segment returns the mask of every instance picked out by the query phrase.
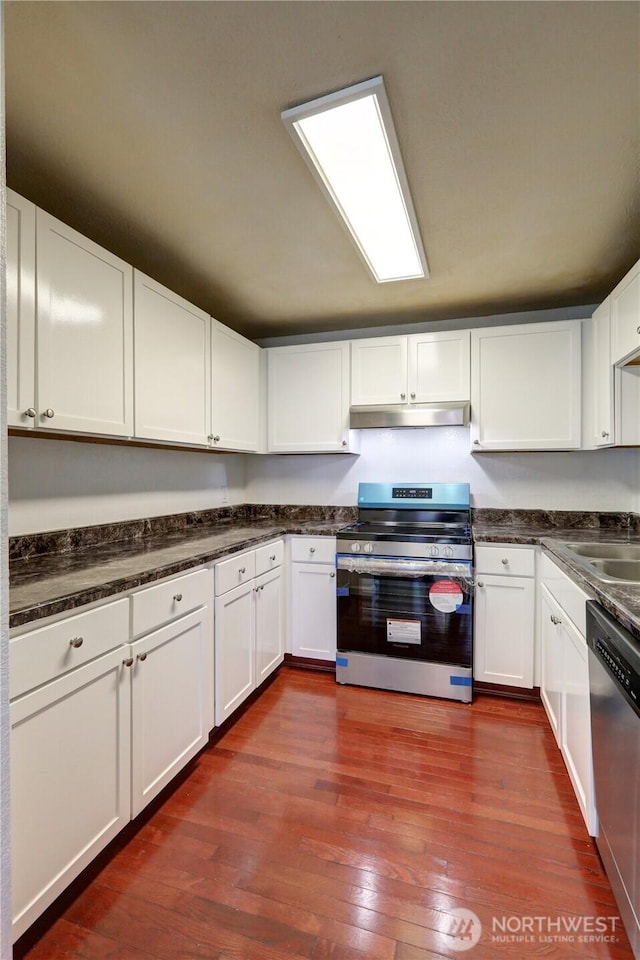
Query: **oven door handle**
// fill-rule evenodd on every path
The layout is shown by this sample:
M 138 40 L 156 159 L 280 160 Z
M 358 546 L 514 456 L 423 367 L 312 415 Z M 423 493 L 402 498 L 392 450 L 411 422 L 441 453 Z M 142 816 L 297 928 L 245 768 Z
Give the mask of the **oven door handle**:
M 388 577 L 418 578 L 424 576 L 436 576 L 472 578 L 472 562 L 459 561 L 424 560 L 393 558 L 383 558 L 367 556 L 337 555 L 336 560 L 337 569 L 358 574 L 376 574 Z

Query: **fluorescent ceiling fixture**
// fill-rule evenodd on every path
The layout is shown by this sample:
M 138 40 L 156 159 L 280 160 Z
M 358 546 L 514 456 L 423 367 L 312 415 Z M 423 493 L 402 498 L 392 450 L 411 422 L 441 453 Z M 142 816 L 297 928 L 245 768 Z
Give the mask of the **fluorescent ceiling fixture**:
M 321 185 L 343 219 L 367 265 L 378 282 L 424 278 L 428 276 L 428 268 L 383 82 L 380 76 L 282 112 L 281 117 Z

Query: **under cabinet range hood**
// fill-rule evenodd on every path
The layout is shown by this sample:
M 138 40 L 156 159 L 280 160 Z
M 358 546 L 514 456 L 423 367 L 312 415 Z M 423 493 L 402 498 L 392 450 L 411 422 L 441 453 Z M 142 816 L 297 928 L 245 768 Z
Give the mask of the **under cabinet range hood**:
M 470 402 L 446 402 L 404 405 L 354 406 L 350 408 L 350 429 L 385 428 L 420 428 L 432 426 L 465 426 L 469 424 L 470 412 Z

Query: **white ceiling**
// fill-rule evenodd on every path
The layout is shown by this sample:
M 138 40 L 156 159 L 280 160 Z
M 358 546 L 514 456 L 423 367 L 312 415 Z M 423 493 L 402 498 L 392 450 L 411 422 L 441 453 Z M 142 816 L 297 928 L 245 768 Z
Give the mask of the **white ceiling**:
M 238 330 L 255 337 L 431 320 L 598 302 L 640 255 L 640 8 L 637 2 L 344 2 L 11 2 L 5 2 L 7 177 L 10 186 Z M 376 285 L 316 185 L 281 122 L 280 110 L 380 73 L 384 76 L 431 271 L 430 280 Z

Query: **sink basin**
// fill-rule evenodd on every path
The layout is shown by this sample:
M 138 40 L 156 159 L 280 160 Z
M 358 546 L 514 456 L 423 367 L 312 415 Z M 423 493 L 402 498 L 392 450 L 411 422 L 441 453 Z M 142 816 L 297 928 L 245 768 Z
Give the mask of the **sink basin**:
M 629 581 L 634 582 L 640 582 L 640 559 L 634 560 L 604 559 L 593 559 L 590 565 L 595 568 L 608 579 Z
M 640 583 L 640 544 L 616 543 L 565 542 L 563 546 L 573 555 L 573 560 L 600 580 L 611 583 L 615 582 Z
M 565 543 L 565 547 L 575 554 L 582 557 L 607 559 L 614 560 L 635 560 L 640 561 L 640 544 L 616 543 L 593 543 L 574 542 L 570 543 Z

